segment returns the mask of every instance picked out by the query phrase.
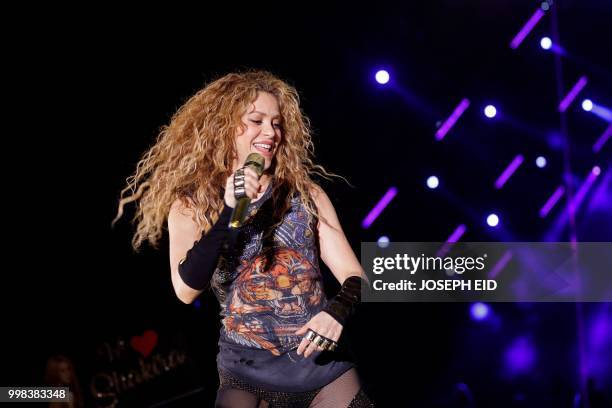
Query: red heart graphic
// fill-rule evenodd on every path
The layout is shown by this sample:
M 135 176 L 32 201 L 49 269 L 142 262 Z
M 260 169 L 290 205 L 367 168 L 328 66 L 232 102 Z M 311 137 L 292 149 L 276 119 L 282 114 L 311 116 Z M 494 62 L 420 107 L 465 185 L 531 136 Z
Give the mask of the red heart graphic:
M 152 330 L 146 330 L 142 336 L 133 336 L 130 341 L 130 344 L 132 348 L 141 354 L 146 357 L 151 353 L 157 344 L 158 336 L 156 332 Z

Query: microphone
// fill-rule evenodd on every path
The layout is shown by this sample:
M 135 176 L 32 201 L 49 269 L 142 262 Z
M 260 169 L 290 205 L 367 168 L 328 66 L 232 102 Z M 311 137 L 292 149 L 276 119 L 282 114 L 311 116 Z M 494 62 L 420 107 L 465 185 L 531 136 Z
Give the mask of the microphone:
M 241 227 L 245 219 L 248 207 L 251 200 L 247 195 L 237 201 L 235 208 L 233 209 L 229 225 L 230 228 L 235 229 Z M 256 172 L 259 178 L 263 173 L 265 160 L 259 153 L 252 153 L 248 155 L 243 167 L 251 167 Z

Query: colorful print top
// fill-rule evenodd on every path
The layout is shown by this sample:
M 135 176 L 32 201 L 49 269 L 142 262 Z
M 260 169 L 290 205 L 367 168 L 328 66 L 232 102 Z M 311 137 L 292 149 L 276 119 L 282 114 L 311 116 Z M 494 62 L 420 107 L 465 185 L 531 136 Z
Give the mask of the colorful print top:
M 314 222 L 309 225 L 307 212 L 297 197 L 293 197 L 291 208 L 279 219 L 275 216 L 271 198 L 271 182 L 264 195 L 249 206 L 248 222 L 241 228 L 234 251 L 221 257 L 217 269 L 212 277 L 211 286 L 221 306 L 222 325 L 217 358 L 218 367 L 255 386 L 272 391 L 298 392 L 314 390 L 329 383 L 353 366 L 352 357 L 340 348 L 336 351 L 315 351 L 308 359 L 297 355 L 296 351 L 303 337 L 293 334 L 318 313 L 327 303 L 323 288 L 319 264 Z
M 323 290 L 313 225 L 308 225 L 308 216 L 298 197 L 293 197 L 291 209 L 285 214 L 281 223 L 272 229 L 271 189 L 271 182 L 267 190 L 261 198 L 250 205 L 248 221 L 241 229 L 236 247 L 238 255 L 223 257 L 212 279 L 211 287 L 220 303 L 223 326 L 222 334 L 223 340 L 248 347 L 266 350 L 275 356 L 299 346 L 302 337 L 293 334 L 323 308 L 326 300 Z

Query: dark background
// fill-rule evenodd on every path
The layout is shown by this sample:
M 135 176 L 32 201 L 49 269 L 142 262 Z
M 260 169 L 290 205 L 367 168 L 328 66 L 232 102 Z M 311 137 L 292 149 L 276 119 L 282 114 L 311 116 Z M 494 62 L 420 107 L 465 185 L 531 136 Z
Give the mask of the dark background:
M 556 75 L 553 53 L 540 49 L 539 38 L 550 34 L 554 14 L 549 11 L 516 51 L 507 45 L 541 2 L 532 1 L 468 1 L 414 2 L 365 6 L 330 4 L 320 10 L 300 3 L 279 7 L 262 3 L 222 10 L 47 9 L 28 16 L 26 25 L 14 29 L 9 47 L 20 75 L 11 122 L 19 150 L 6 150 L 7 160 L 18 159 L 8 170 L 18 176 L 6 218 L 14 228 L 8 255 L 18 266 L 6 268 L 4 385 L 41 385 L 47 357 L 60 352 L 72 358 L 86 394 L 92 374 L 102 367 L 96 351 L 101 344 L 155 330 L 160 334 L 160 349 L 182 348 L 191 359 L 180 371 L 123 395 L 125 406 L 149 406 L 202 386 L 202 391 L 163 406 L 210 404 L 217 387 L 215 360 L 219 310 L 210 292 L 202 296 L 198 306 L 181 304 L 174 295 L 170 281 L 166 237 L 158 250 L 146 247 L 138 254 L 131 252 L 131 209 L 115 229 L 110 229 L 120 191 L 142 154 L 179 106 L 205 84 L 230 71 L 251 68 L 267 69 L 293 84 L 301 93 L 303 110 L 312 120 L 317 162 L 349 179 L 354 188 L 340 181 L 324 184 L 357 255 L 360 243 L 385 235 L 394 241 L 445 241 L 458 224 L 467 224 L 463 241 L 542 241 L 564 209 L 565 199 L 543 220 L 537 211 L 563 179 L 565 148 L 569 149 L 571 178 L 575 190 L 595 164 L 603 170 L 576 216 L 578 241 L 612 241 L 611 141 L 596 155 L 590 149 L 609 124 L 579 107 L 584 96 L 612 108 L 612 3 L 604 1 L 555 1 L 561 44 L 567 53 L 562 59 L 562 78 Z M 581 393 L 578 322 L 582 322 L 591 382 L 590 406 L 603 406 L 612 396 L 612 326 L 610 304 L 490 304 L 494 318 L 481 323 L 470 320 L 470 304 L 363 304 L 359 320 L 347 328 L 366 390 L 380 406 L 567 406 L 586 403 Z M 520 338 L 534 346 L 535 361 L 519 374 L 506 368 L 504 353 Z M 567 139 L 560 129 L 558 83 L 564 95 L 583 74 L 589 83 L 566 113 Z M 437 127 L 465 96 L 472 104 L 442 143 L 433 140 Z M 370 229 L 361 229 L 361 220 L 391 185 L 400 192 Z M 526 161 L 501 191 L 493 189 L 494 180 L 519 152 Z M 372 78 L 378 68 L 388 68 L 393 80 L 389 87 L 379 87 Z M 489 229 L 484 221 L 490 210 L 499 213 L 504 228 Z M 501 113 L 495 120 L 486 120 L 481 109 L 493 102 Z M 439 190 L 427 190 L 424 180 L 433 173 L 442 180 Z M 545 155 L 549 164 L 541 170 L 533 163 L 538 155 Z M 570 240 L 567 227 L 554 236 L 555 241 Z M 324 269 L 330 295 L 338 288 Z

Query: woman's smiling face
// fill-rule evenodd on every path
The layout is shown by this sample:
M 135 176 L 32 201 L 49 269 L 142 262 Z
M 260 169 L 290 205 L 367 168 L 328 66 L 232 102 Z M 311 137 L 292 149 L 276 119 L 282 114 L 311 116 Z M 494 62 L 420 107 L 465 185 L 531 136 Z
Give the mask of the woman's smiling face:
M 265 160 L 265 164 L 264 169 L 267 170 L 271 166 L 274 155 L 282 139 L 282 125 L 278 101 L 276 97 L 269 93 L 265 92 L 259 92 L 257 98 L 248 108 L 241 118 L 243 128 L 238 130 L 236 137 L 236 149 L 237 157 L 234 163 L 234 170 L 242 166 L 250 153 L 259 153 Z

